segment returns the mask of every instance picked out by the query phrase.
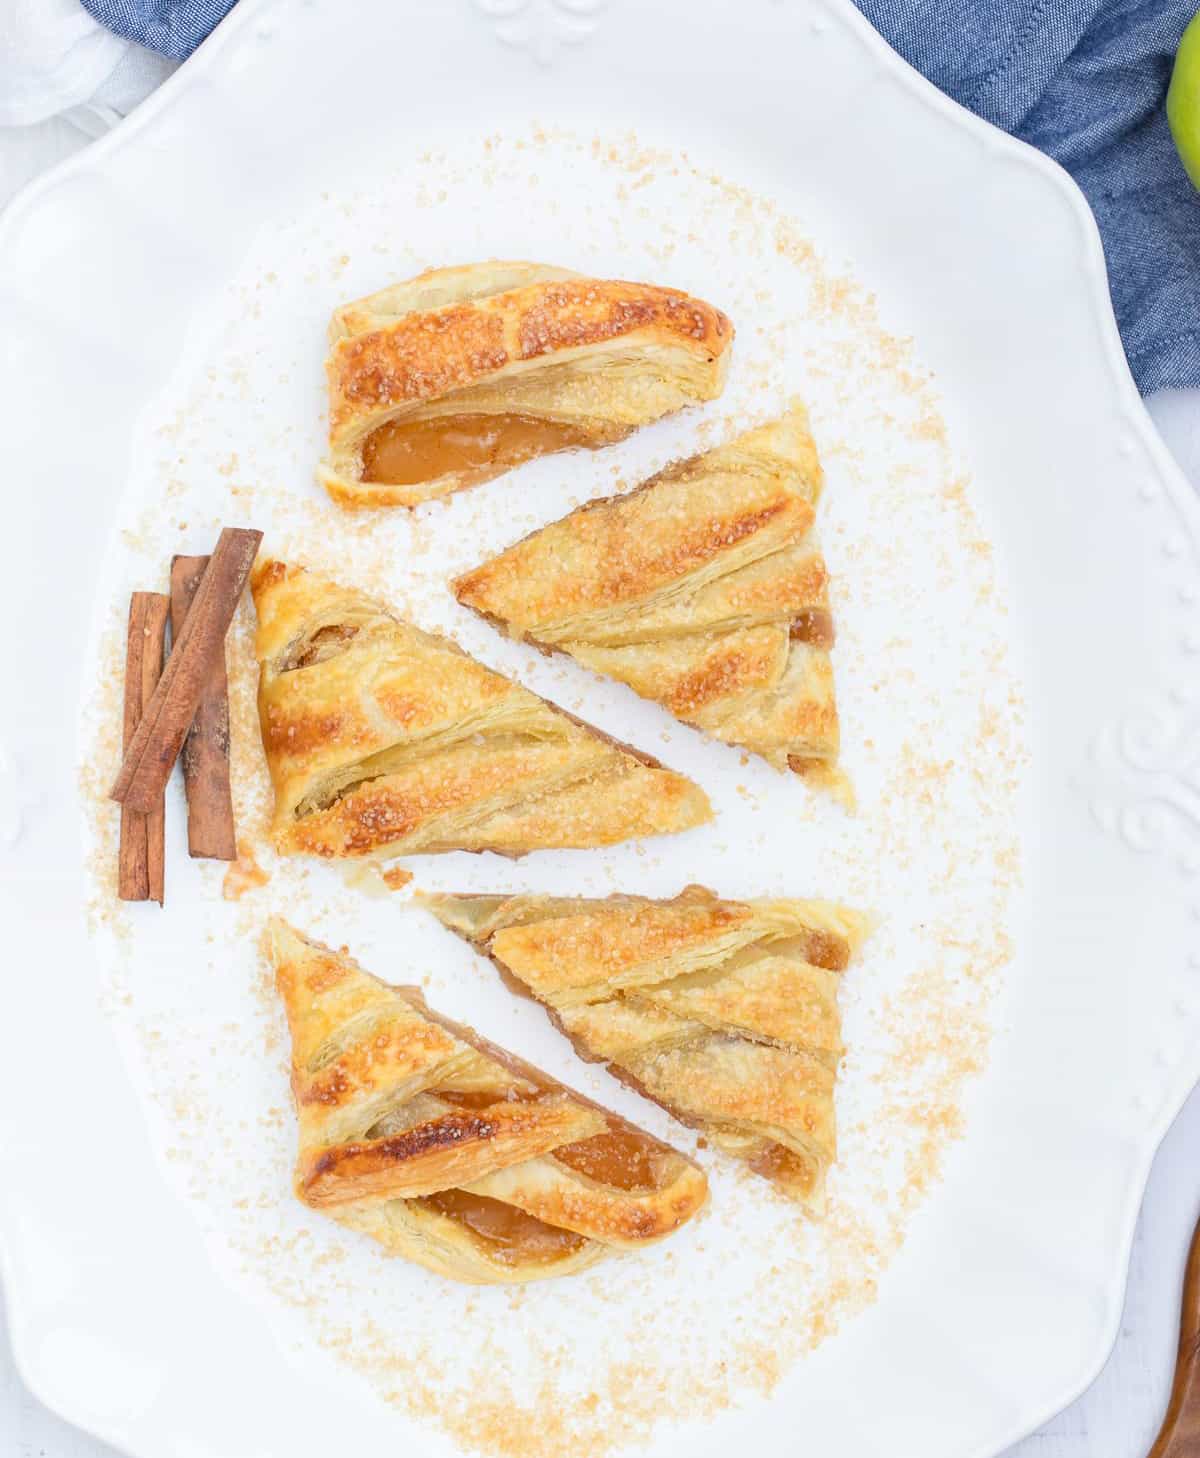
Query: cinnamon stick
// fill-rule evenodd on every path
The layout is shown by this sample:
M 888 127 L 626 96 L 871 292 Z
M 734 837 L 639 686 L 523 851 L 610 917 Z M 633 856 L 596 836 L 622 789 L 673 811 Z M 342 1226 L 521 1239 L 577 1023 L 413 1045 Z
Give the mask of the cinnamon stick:
M 223 642 L 210 666 L 196 713 L 180 754 L 187 802 L 189 854 L 194 858 L 236 859 L 237 853 L 230 776 L 230 730 L 226 662 Z M 210 559 L 206 556 L 176 556 L 172 559 L 170 583 L 172 641 L 179 642 L 189 609 Z
M 165 632 L 169 603 L 165 594 L 133 592 L 128 616 L 123 718 L 123 746 L 127 750 L 151 700 L 162 671 Z M 156 900 L 161 907 L 164 899 L 164 800 L 162 794 L 145 814 L 123 804 L 121 814 L 118 871 L 118 898 L 128 901 Z
M 165 669 L 126 750 L 123 763 L 109 796 L 141 813 L 148 813 L 161 795 L 199 705 L 212 663 L 221 649 L 263 535 L 256 530 L 224 528 L 221 533 Z

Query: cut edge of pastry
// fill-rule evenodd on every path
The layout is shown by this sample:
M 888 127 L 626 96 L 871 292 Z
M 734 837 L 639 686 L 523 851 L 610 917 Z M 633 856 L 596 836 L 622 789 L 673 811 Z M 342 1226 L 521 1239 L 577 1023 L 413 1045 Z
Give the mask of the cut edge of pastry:
M 491 962 L 506 987 L 517 995 L 538 1003 L 584 1061 L 601 1065 L 630 1090 L 658 1105 L 680 1123 L 708 1138 L 713 1145 L 738 1160 L 798 1204 L 813 1218 L 823 1217 L 826 1207 L 825 1184 L 828 1170 L 836 1161 L 836 1148 L 824 1152 L 803 1138 L 779 1139 L 786 1131 L 751 1130 L 723 1124 L 684 1109 L 653 1091 L 634 1071 L 594 1048 L 570 1026 L 558 1008 L 531 988 L 497 953 L 491 942 L 498 930 L 550 920 L 588 906 L 631 907 L 654 905 L 721 904 L 724 900 L 702 885 L 690 884 L 673 898 L 651 898 L 629 893 L 613 893 L 606 898 L 475 893 L 416 893 L 414 901 Z M 835 970 L 838 977 L 851 964 L 878 923 L 874 915 L 823 899 L 751 898 L 744 902 L 726 901 L 729 905 L 749 904 L 796 908 L 826 931 L 845 945 L 844 962 Z M 504 908 L 526 903 L 517 920 L 503 920 Z M 838 1055 L 831 1073 L 835 1076 L 841 1055 L 840 1040 Z M 749 1042 L 761 1041 L 751 1034 L 740 1033 Z M 813 1056 L 807 1049 L 796 1048 L 809 1059 Z
M 329 450 L 316 475 L 330 497 L 346 508 L 413 506 L 483 482 L 554 450 L 611 445 L 640 426 L 722 393 L 734 329 L 722 311 L 675 288 L 618 280 L 603 280 L 540 263 L 494 261 L 428 271 L 341 306 L 332 315 L 327 373 L 330 403 Z M 368 480 L 364 455 L 369 439 L 385 428 L 412 425 L 418 434 L 412 451 L 437 451 L 437 421 L 456 421 L 469 430 L 515 431 L 515 439 L 478 442 L 480 460 L 406 481 Z M 585 383 L 572 396 L 571 372 Z M 655 368 L 641 368 L 647 356 Z
M 581 625 L 573 639 L 568 618 L 531 626 L 507 616 L 496 596 L 495 579 L 508 563 L 518 564 L 530 546 L 594 512 L 623 507 L 660 487 L 668 489 L 707 464 L 718 470 L 731 458 L 753 454 L 776 461 L 778 475 L 793 478 L 813 512 L 823 492 L 824 478 L 803 401 L 793 396 L 778 417 L 733 434 L 719 445 L 671 463 L 629 491 L 594 498 L 552 522 L 543 524 L 484 562 L 458 575 L 450 584 L 457 600 L 505 636 L 528 643 L 546 655 L 563 654 L 600 676 L 622 682 L 634 692 L 657 703 L 678 720 L 735 749 L 754 754 L 782 771 L 790 772 L 852 813 L 857 809 L 853 783 L 840 762 L 840 725 L 829 657 L 834 637 L 833 617 L 822 588 L 819 611 L 800 614 L 806 622 L 815 616 L 824 625 L 817 637 L 794 643 L 795 623 L 787 644 L 788 667 L 800 676 L 824 673 L 827 683 L 826 713 L 834 718 L 820 752 L 813 745 L 759 742 L 748 727 L 740 732 L 723 723 L 720 700 L 692 712 L 681 705 L 640 685 L 604 657 L 655 645 L 656 639 L 641 627 L 638 637 L 589 642 Z M 803 550 L 826 573 L 811 513 L 799 538 L 738 563 L 727 576 L 781 560 L 787 552 Z M 748 632 L 776 626 L 774 618 L 739 618 L 726 627 L 714 626 L 708 635 L 714 651 Z M 720 682 L 723 672 L 719 652 L 712 664 L 703 658 L 696 666 L 698 683 Z M 773 693 L 733 695 L 727 709 L 751 715 L 758 697 L 768 703 Z M 664 630 L 660 643 L 670 646 L 705 636 L 676 629 Z M 629 612 L 636 618 L 643 606 L 634 599 Z M 722 579 L 703 578 L 699 591 Z M 513 576 L 524 582 L 529 576 L 513 567 Z M 650 600 L 664 596 L 661 588 Z M 737 650 L 728 649 L 737 663 Z
M 289 1024 L 293 1092 L 301 1122 L 294 1191 L 302 1203 L 441 1275 L 478 1284 L 514 1284 L 575 1273 L 614 1251 L 641 1249 L 672 1234 L 703 1209 L 709 1192 L 702 1168 L 672 1146 L 429 1007 L 419 988 L 390 985 L 360 967 L 346 951 L 327 947 L 273 915 L 261 938 Z M 506 1165 L 493 1159 L 472 1179 L 448 1180 L 437 1189 L 398 1197 L 383 1188 L 343 1190 L 338 1199 L 313 1199 L 312 1177 L 327 1149 L 306 1149 L 304 1108 L 315 1099 L 319 1107 L 354 1096 L 355 1050 L 367 1040 L 372 1043 L 369 1084 L 386 1078 L 388 1012 L 395 1018 L 400 1003 L 411 1010 L 420 1026 L 447 1034 L 442 1059 L 427 1070 L 431 1078 L 396 1101 L 390 1117 L 398 1120 L 413 1103 L 469 1098 L 464 1107 L 425 1111 L 425 1121 L 390 1134 L 387 1102 L 375 1098 L 364 1115 L 372 1124 L 348 1148 L 373 1147 L 383 1168 L 444 1145 L 458 1164 L 473 1137 L 487 1145 L 497 1124 L 520 1125 L 522 1109 L 546 1109 L 581 1137 L 554 1140 L 552 1118 L 547 1151 Z M 332 1025 L 314 1051 L 301 1069 L 299 1049 L 308 1018 L 321 1017 L 320 996 L 347 983 L 376 1002 Z M 511 1092 L 474 1112 L 468 1094 L 449 1092 L 453 1085 L 488 1085 L 488 1066 L 498 1067 L 510 1090 L 523 1085 L 531 1101 L 508 1104 Z M 649 1177 L 649 1184 L 607 1185 L 599 1176 L 606 1160 L 624 1159 Z M 527 1241 L 520 1256 L 496 1234 L 498 1214 L 510 1242 Z M 328 1070 L 332 1073 L 317 1090 L 303 1081 Z M 370 1139 L 370 1128 L 381 1122 L 384 1132 Z M 430 1050 L 418 1040 L 416 1055 Z
M 383 861 L 407 854 L 429 854 L 455 849 L 518 856 L 540 849 L 587 849 L 660 834 L 680 833 L 712 821 L 714 811 L 703 787 L 637 747 L 620 740 L 477 660 L 452 639 L 414 627 L 369 593 L 344 587 L 321 573 L 265 556 L 256 565 L 249 582 L 259 621 L 255 652 L 260 666 L 259 708 L 265 756 L 276 796 L 271 839 L 281 853 L 312 853 L 330 858 Z M 303 814 L 304 803 L 318 791 L 311 787 L 300 797 L 284 791 L 286 780 L 277 769 L 278 751 L 269 748 L 265 726 L 271 685 L 298 667 L 311 668 L 343 652 L 359 632 L 373 624 L 391 624 L 471 664 L 482 673 L 613 752 L 610 763 L 596 766 L 586 775 L 549 788 L 526 805 L 519 801 L 484 811 L 469 835 L 443 842 L 431 837 L 405 849 L 402 837 L 383 831 L 371 795 L 383 792 L 392 773 L 375 774 L 335 792 L 329 804 Z M 290 635 L 280 630 L 290 611 L 285 599 L 282 611 L 273 595 L 301 578 L 316 592 L 326 592 L 339 611 L 310 614 Z M 573 805 L 593 791 L 586 813 Z M 431 746 L 430 753 L 452 747 L 453 740 Z M 621 794 L 598 794 L 603 783 Z M 340 825 L 345 843 L 334 843 Z

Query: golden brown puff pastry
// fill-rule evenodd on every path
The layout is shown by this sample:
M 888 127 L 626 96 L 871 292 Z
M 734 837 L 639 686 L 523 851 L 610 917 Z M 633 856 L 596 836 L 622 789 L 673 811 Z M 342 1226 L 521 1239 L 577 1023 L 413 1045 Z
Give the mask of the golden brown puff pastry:
M 820 782 L 849 802 L 849 786 L 837 769 L 839 727 L 829 650 L 834 639 L 825 565 L 812 528 L 823 479 L 804 409 L 797 403 L 782 418 L 666 470 L 627 495 L 596 500 L 538 531 L 454 582 L 457 597 L 513 636 L 569 654 L 595 671 L 615 677 L 699 729 Z
M 837 995 L 840 975 L 867 933 L 867 918 L 837 904 L 805 900 L 729 901 L 693 885 L 671 901 L 621 895 L 603 899 L 472 895 L 423 897 L 438 918 L 492 959 L 511 988 L 541 1001 L 584 1058 L 606 1063 L 612 1073 L 739 1158 L 817 1215 L 824 1209 L 825 1175 L 836 1154 L 834 1085 L 842 1049 Z
M 594 730 L 470 657 L 452 643 L 404 623 L 371 597 L 277 561 L 259 562 L 250 582 L 258 614 L 259 706 L 264 749 L 275 791 L 274 840 L 279 851 L 337 857 L 470 850 L 518 854 L 549 847 L 598 847 L 630 838 L 683 830 L 711 819 L 709 800 L 696 784 Z
M 616 1251 L 638 1248 L 670 1234 L 700 1210 L 707 1196 L 707 1179 L 691 1159 L 432 1010 L 416 988 L 389 986 L 362 970 L 351 958 L 305 938 L 279 918 L 271 919 L 267 940 L 292 1037 L 291 1081 L 300 1123 L 295 1192 L 304 1203 L 440 1274 L 474 1283 L 517 1283 L 572 1273 Z
M 717 397 L 723 387 L 734 329 L 721 311 L 680 291 L 645 284 L 600 280 L 539 264 L 492 262 L 430 271 L 336 310 L 331 323 L 327 370 L 330 404 L 329 455 L 317 474 L 331 496 L 345 506 L 409 506 L 477 484 L 534 457 L 570 447 L 600 447 L 689 404 Z

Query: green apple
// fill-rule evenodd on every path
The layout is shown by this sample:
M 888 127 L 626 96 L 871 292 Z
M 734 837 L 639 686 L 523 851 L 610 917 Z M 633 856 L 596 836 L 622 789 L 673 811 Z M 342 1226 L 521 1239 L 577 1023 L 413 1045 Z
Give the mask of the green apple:
M 1184 166 L 1194 185 L 1200 190 L 1200 13 L 1196 14 L 1184 32 L 1176 57 L 1166 102 L 1167 116 L 1176 146 Z

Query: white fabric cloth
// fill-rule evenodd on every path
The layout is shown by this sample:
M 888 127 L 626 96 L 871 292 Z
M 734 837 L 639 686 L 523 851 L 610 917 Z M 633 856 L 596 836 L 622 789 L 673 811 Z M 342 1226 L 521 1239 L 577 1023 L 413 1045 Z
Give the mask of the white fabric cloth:
M 0 125 L 32 125 L 88 100 L 118 65 L 129 45 L 103 28 L 74 0 L 5 0 L 0 7 Z
M 0 0 L 0 208 L 29 180 L 110 129 L 174 71 L 176 65 L 99 27 L 76 0 Z

